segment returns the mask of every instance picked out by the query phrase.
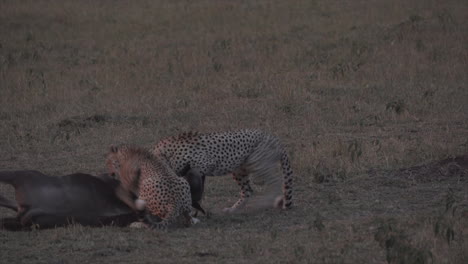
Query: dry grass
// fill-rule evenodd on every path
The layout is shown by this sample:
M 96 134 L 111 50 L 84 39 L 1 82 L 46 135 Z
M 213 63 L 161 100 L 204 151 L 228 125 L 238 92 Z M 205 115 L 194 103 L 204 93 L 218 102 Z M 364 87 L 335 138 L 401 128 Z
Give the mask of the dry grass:
M 210 131 L 259 126 L 280 136 L 288 148 L 296 175 L 296 208 L 288 212 L 267 212 L 250 216 L 223 216 L 215 211 L 235 201 L 237 190 L 230 177 L 208 178 L 205 207 L 215 212 L 212 218 L 203 218 L 200 226 L 160 234 L 130 229 L 73 227 L 27 233 L 0 232 L 0 254 L 6 263 L 145 262 L 174 263 L 192 262 L 233 263 L 355 263 L 468 263 L 467 174 L 435 180 L 419 181 L 401 174 L 397 169 L 468 153 L 468 35 L 468 7 L 464 1 L 415 0 L 411 1 L 249 1 L 208 0 L 192 1 L 0 1 L 0 169 L 35 169 L 57 175 L 79 171 L 94 173 L 104 171 L 104 154 L 110 144 L 124 142 L 149 146 L 162 137 L 189 130 Z M 451 194 L 455 198 L 457 211 L 451 216 L 446 216 L 446 201 Z M 11 195 L 11 189 L 1 186 L 1 192 Z M 11 214 L 2 210 L 1 215 Z

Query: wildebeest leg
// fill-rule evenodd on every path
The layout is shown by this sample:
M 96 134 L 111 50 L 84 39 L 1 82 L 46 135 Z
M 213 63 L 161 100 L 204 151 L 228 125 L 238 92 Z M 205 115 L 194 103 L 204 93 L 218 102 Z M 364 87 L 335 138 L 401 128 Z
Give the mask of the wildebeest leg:
M 189 164 L 182 169 L 181 174 L 187 181 L 189 183 L 192 201 L 192 207 L 198 210 L 192 215 L 196 217 L 199 210 L 206 216 L 206 213 L 200 204 L 203 197 L 204 190 L 205 176 L 198 168 L 191 168 Z
M 19 218 L 21 223 L 23 226 L 27 226 L 32 224 L 34 219 L 35 220 L 38 219 L 39 216 L 44 215 L 48 215 L 49 213 L 45 211 L 40 208 L 33 208 L 35 209 L 26 210 L 18 215 Z
M 65 216 L 60 216 L 48 214 L 40 214 L 42 215 L 37 215 L 33 216 L 31 220 L 31 224 L 36 225 L 40 228 L 49 228 L 53 227 L 64 226 L 70 224 L 74 222 L 73 219 L 69 218 Z
M 1 207 L 5 207 L 11 209 L 15 211 L 18 211 L 18 204 L 14 201 L 12 201 L 0 195 L 0 205 Z
M 74 221 L 73 217 L 62 215 L 57 215 L 39 208 L 35 208 L 30 210 L 26 210 L 23 214 L 18 217 L 22 226 L 29 227 L 33 225 L 37 225 L 39 229 L 40 228 L 49 228 L 53 227 L 64 226 L 73 223 Z M 90 224 L 86 222 L 88 221 L 82 219 L 83 224 Z
M 100 220 L 100 224 L 104 226 L 111 225 L 121 227 L 125 227 L 137 221 L 138 221 L 139 217 L 137 214 L 133 213 L 129 213 L 129 214 L 107 217 L 101 217 Z
M 15 217 L 7 217 L 9 218 L 4 218 L 0 219 L 0 229 L 5 229 L 11 231 L 20 231 L 26 229 L 25 227 L 21 225 L 20 221 Z
M 198 215 L 198 211 L 202 212 L 205 216 L 206 214 L 206 212 L 205 211 L 198 202 L 192 201 L 192 207 L 196 209 L 195 214 L 194 212 L 193 217 L 197 217 Z

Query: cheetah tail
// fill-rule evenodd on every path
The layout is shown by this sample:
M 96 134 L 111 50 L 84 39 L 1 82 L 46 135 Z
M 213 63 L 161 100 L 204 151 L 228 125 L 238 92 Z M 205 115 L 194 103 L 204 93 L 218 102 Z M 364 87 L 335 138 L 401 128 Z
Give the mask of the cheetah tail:
M 277 206 L 278 206 L 282 205 L 283 209 L 288 209 L 292 207 L 293 201 L 292 203 L 293 185 L 293 170 L 292 170 L 288 156 L 285 150 L 282 151 L 281 160 L 281 167 L 283 175 L 283 184 L 282 188 L 283 192 L 283 200 L 281 204 L 280 201 L 275 202 Z

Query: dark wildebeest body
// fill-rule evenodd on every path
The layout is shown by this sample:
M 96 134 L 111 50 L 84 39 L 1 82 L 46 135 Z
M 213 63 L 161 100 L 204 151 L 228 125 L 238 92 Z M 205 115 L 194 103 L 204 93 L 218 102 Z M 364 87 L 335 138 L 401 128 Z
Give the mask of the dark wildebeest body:
M 106 175 L 97 177 L 87 174 L 77 173 L 60 177 L 53 177 L 45 175 L 37 171 L 2 171 L 0 175 L 0 181 L 15 186 L 16 203 L 0 196 L 0 205 L 17 211 L 16 222 L 11 219 L 3 219 L 3 226 L 8 229 L 15 229 L 19 227 L 28 227 L 34 224 L 42 228 L 66 225 L 72 223 L 78 223 L 84 225 L 96 226 L 113 224 L 120 226 L 125 226 L 138 220 L 138 214 L 122 202 L 115 194 L 115 190 L 119 185 L 118 181 Z
M 0 171 L 0 182 L 11 184 L 15 188 L 16 202 L 7 199 L 0 195 L 0 206 L 12 209 L 18 212 L 17 217 L 0 219 L 0 227 L 12 230 L 26 229 L 34 224 L 40 228 L 47 228 L 75 223 L 91 226 L 113 225 L 120 226 L 127 226 L 131 223 L 139 220 L 139 213 L 124 203 L 118 196 L 117 188 L 120 188 L 120 182 L 107 174 L 96 176 L 81 173 L 77 173 L 59 177 L 52 177 L 37 171 Z M 185 177 L 190 186 L 193 200 L 193 207 L 205 213 L 199 204 L 204 190 L 204 176 L 188 168 Z

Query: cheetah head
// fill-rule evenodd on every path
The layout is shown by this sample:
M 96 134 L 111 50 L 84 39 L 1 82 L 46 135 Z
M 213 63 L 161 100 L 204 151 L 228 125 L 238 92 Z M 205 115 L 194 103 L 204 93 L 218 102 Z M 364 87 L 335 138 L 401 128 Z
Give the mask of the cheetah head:
M 137 147 L 131 146 L 124 144 L 120 144 L 122 145 L 116 146 L 112 145 L 106 157 L 106 165 L 108 169 L 109 174 L 113 177 L 119 180 L 122 184 L 123 188 L 137 196 L 138 192 L 139 181 L 141 174 L 141 167 L 140 162 L 142 158 L 147 158 L 152 155 L 150 152 L 144 149 Z

